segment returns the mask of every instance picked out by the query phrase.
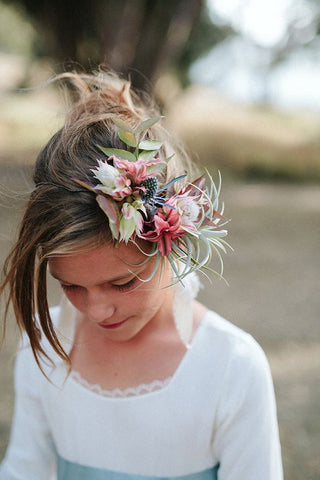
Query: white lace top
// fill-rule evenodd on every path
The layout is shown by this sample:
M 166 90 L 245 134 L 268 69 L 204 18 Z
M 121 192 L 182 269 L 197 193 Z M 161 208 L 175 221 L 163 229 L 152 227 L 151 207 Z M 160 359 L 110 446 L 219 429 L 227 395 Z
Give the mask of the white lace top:
M 133 396 L 137 396 L 152 392 L 163 388 L 169 383 L 172 378 L 173 377 L 169 377 L 164 380 L 155 380 L 147 384 L 143 383 L 136 386 L 130 387 L 123 389 L 116 388 L 112 390 L 103 389 L 99 384 L 94 384 L 90 383 L 80 375 L 80 373 L 76 371 L 71 371 L 71 378 L 77 382 L 85 388 L 95 393 L 104 397 L 115 398 L 121 398 Z
M 63 362 L 57 358 L 54 367 L 48 363 L 43 364 L 48 380 L 39 370 L 28 345 L 17 354 L 15 379 L 16 397 L 14 418 L 10 443 L 5 460 L 0 469 L 0 480 L 154 480 L 160 477 L 168 480 L 178 476 L 180 480 L 283 480 L 281 458 L 273 386 L 267 361 L 259 345 L 247 334 L 212 312 L 208 312 L 198 328 L 191 345 L 172 377 L 164 382 L 136 387 L 131 391 L 104 392 L 97 386 L 88 385 L 74 373 L 68 377 Z M 66 346 L 71 346 L 72 333 L 68 329 L 72 323 L 70 313 L 64 306 L 63 312 L 58 307 L 52 311 L 52 317 L 62 317 L 65 329 L 59 329 Z M 49 351 L 51 357 L 55 354 Z

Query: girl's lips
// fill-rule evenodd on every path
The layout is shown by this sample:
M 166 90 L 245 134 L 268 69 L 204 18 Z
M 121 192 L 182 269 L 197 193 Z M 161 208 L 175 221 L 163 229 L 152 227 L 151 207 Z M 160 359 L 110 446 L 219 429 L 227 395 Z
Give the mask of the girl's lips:
M 114 329 L 118 328 L 125 323 L 128 319 L 126 319 L 117 323 L 107 324 L 100 324 L 98 325 L 105 329 Z

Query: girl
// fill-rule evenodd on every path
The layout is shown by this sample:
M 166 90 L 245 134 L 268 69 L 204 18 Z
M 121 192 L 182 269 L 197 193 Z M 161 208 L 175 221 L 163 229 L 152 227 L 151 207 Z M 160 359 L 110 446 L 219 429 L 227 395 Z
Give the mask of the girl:
M 238 480 L 281 480 L 282 471 L 273 387 L 268 365 L 262 350 L 251 337 L 195 301 L 198 285 L 196 270 L 210 272 L 208 265 L 212 252 L 218 259 L 226 246 L 223 213 L 219 208 L 218 191 L 210 178 L 207 187 L 203 178 L 187 178 L 184 154 L 177 147 L 173 157 L 172 143 L 159 125 L 160 117 L 119 78 L 102 73 L 95 75 L 66 74 L 79 95 L 62 128 L 55 134 L 39 155 L 34 172 L 34 187 L 22 221 L 18 240 L 6 262 L 3 289 L 7 287 L 19 327 L 25 332 L 17 358 L 15 375 L 16 401 L 10 444 L 0 472 L 0 480 L 88 480 L 113 479 L 117 480 L 163 478 Z M 46 273 L 57 279 L 63 290 L 61 306 L 48 310 Z

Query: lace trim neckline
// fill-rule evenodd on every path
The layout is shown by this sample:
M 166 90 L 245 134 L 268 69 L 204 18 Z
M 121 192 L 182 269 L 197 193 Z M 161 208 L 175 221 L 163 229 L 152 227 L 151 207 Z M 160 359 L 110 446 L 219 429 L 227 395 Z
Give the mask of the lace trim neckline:
M 70 373 L 71 380 L 87 390 L 93 393 L 106 398 L 119 398 L 138 397 L 150 393 L 161 390 L 168 386 L 179 374 L 188 360 L 190 355 L 190 351 L 196 343 L 207 318 L 208 312 L 207 312 L 202 319 L 192 340 L 190 347 L 183 356 L 181 361 L 173 374 L 163 380 L 159 380 L 157 379 L 147 384 L 143 383 L 133 387 L 128 387 L 124 389 L 116 388 L 112 390 L 104 389 L 98 384 L 93 384 L 89 382 L 81 376 L 80 372 L 72 369 Z
M 151 382 L 146 384 L 144 383 L 138 385 L 134 387 L 129 387 L 123 390 L 118 388 L 111 390 L 104 389 L 98 384 L 92 384 L 82 377 L 79 372 L 73 370 L 70 375 L 76 382 L 88 390 L 94 393 L 104 397 L 111 398 L 124 398 L 143 395 L 149 393 L 162 389 L 168 385 L 172 378 L 171 376 L 163 380 L 154 380 Z

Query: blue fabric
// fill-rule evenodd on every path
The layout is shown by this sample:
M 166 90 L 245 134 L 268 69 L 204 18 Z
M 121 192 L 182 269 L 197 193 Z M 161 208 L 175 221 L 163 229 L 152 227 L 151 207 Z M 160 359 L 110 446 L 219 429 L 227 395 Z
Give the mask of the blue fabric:
M 89 467 L 68 461 L 58 456 L 58 480 L 170 480 L 171 478 L 175 480 L 217 480 L 218 465 L 212 468 L 196 473 L 182 476 L 172 477 L 161 477 L 138 475 L 133 475 L 125 473 L 121 473 L 103 469 Z

